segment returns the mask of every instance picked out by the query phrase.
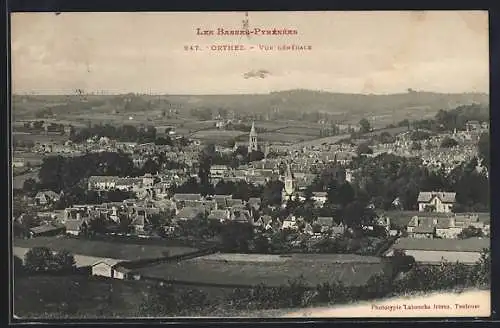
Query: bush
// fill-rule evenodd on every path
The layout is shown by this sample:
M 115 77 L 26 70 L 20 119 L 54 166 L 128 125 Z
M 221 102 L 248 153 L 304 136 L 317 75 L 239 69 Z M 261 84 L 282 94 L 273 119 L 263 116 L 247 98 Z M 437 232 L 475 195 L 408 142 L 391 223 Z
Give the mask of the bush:
M 54 254 L 51 250 L 45 247 L 36 247 L 31 249 L 26 253 L 25 258 L 25 267 L 26 271 L 31 272 L 64 271 L 66 272 L 74 270 L 76 267 L 76 263 L 74 257 L 69 251 L 63 250 Z

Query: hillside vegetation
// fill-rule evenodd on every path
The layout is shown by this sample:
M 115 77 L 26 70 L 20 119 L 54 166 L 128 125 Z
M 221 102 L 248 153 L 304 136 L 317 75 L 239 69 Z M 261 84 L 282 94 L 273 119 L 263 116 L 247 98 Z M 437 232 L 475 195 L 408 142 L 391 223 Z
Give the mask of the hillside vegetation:
M 192 110 L 200 110 L 209 109 L 216 113 L 222 111 L 232 111 L 239 116 L 250 116 L 269 115 L 271 119 L 302 119 L 305 115 L 326 113 L 335 117 L 340 121 L 346 121 L 355 120 L 362 116 L 370 116 L 376 119 L 421 118 L 435 115 L 441 109 L 449 109 L 474 103 L 485 105 L 489 103 L 489 98 L 487 94 L 472 93 L 450 94 L 411 91 L 407 93 L 384 95 L 375 95 L 332 93 L 307 90 L 292 90 L 263 94 L 227 95 L 141 95 L 134 94 L 118 95 L 91 95 L 85 96 L 77 95 L 57 96 L 45 95 L 13 96 L 13 111 L 16 116 L 32 116 L 36 114 L 41 117 L 44 111 L 59 115 L 71 115 L 91 112 L 96 113 L 125 113 L 165 111 L 188 116 Z

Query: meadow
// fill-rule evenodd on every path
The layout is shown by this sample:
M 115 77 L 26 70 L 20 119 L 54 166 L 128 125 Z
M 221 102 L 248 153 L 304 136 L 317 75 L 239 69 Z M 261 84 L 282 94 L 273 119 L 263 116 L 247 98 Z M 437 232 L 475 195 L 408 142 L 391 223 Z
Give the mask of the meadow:
M 251 287 L 262 283 L 272 287 L 277 287 L 302 276 L 308 286 L 314 287 L 318 284 L 341 280 L 346 286 L 360 286 L 365 284 L 371 276 L 390 270 L 390 264 L 371 257 L 353 256 L 355 260 L 345 261 L 345 258 L 353 255 L 344 255 L 344 260 L 335 259 L 336 255 L 323 255 L 317 256 L 309 254 L 305 256 L 293 256 L 286 259 L 280 258 L 271 259 L 271 257 L 265 255 L 263 259 L 250 255 L 246 260 L 235 260 L 228 257 L 216 259 L 212 256 L 187 260 L 173 264 L 163 264 L 139 269 L 138 271 L 143 277 L 174 281 L 178 283 L 217 285 L 224 287 L 236 286 L 241 287 Z
M 14 239 L 13 245 L 19 247 L 27 248 L 40 247 L 46 247 L 58 251 L 63 249 L 75 254 L 97 257 L 110 258 L 126 260 L 134 260 L 163 257 L 167 254 L 170 256 L 180 255 L 198 250 L 190 247 L 175 246 L 143 245 L 111 241 L 80 239 L 62 236 L 58 237 L 38 237 L 30 239 Z

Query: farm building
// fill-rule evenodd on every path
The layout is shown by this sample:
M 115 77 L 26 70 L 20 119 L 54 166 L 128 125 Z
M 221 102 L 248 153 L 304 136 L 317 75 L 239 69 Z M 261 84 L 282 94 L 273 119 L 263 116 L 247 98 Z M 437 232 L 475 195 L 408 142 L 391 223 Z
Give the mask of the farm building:
M 450 262 L 459 262 L 467 264 L 475 264 L 480 258 L 481 250 L 490 248 L 490 240 L 481 238 L 457 239 L 431 239 L 399 238 L 396 242 L 385 254 L 385 256 L 392 256 L 396 250 L 404 252 L 408 256 L 413 256 L 416 262 L 431 264 L 439 264 L 443 260 Z
M 118 279 L 138 279 L 138 275 L 133 273 L 130 269 L 124 267 L 119 260 L 104 259 L 95 263 L 91 266 L 91 271 L 92 275 Z

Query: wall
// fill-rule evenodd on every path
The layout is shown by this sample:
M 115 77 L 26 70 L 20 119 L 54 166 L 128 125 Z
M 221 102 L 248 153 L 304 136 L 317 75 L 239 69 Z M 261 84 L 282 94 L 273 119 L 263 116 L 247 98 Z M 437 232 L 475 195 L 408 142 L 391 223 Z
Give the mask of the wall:
M 113 272 L 112 267 L 105 263 L 100 263 L 92 267 L 92 275 L 95 275 L 107 277 L 113 277 Z

